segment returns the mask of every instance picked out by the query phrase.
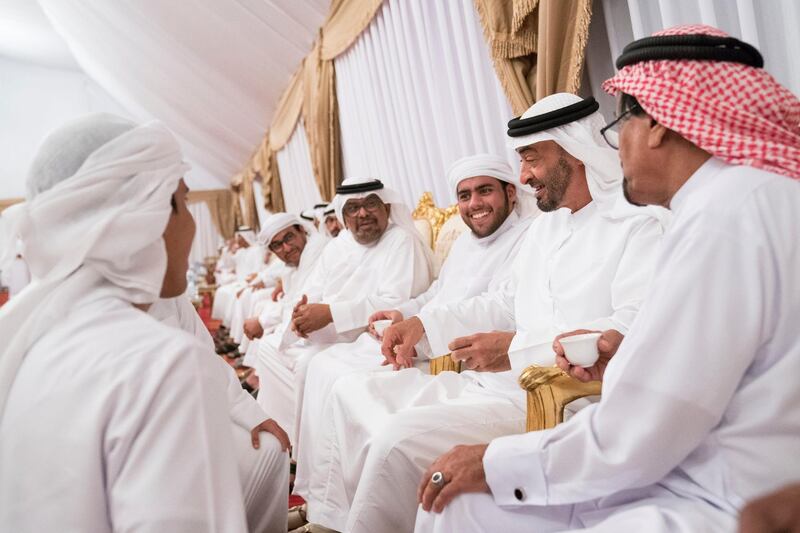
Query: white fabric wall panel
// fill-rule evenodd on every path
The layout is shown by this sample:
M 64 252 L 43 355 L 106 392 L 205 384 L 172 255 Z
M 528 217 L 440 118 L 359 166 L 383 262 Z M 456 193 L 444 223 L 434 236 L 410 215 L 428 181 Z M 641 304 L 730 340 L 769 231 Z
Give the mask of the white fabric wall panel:
M 313 172 L 304 124 L 301 118 L 286 146 L 277 153 L 277 159 L 286 212 L 297 213 L 322 201 Z
M 253 181 L 255 200 L 258 220 L 259 222 L 259 227 L 263 226 L 264 222 L 271 212 L 264 207 L 264 203 L 263 190 L 262 184 L 258 181 Z
M 201 202 L 189 203 L 188 208 L 194 218 L 196 226 L 196 231 L 190 255 L 190 265 L 196 262 L 203 262 L 205 257 L 217 255 L 218 247 L 222 240 L 222 237 L 213 223 L 210 212 L 205 202 Z
M 587 50 L 587 69 L 591 93 L 598 97 L 607 119 L 613 111 L 613 101 L 608 97 L 601 96 L 600 84 L 615 72 L 614 61 L 629 42 L 649 35 L 658 30 L 681 24 L 707 24 L 718 28 L 753 45 L 760 50 L 765 60 L 765 69 L 795 94 L 800 94 L 800 63 L 795 60 L 792 50 L 800 50 L 800 33 L 797 29 L 800 24 L 800 4 L 795 0 L 772 0 L 768 1 L 744 0 L 594 0 L 594 13 Z
M 463 156 L 484 152 L 505 156 L 517 168 L 517 157 L 505 144 L 506 123 L 513 115 L 494 71 L 472 0 L 431 1 L 423 0 L 387 0 L 366 31 L 348 51 L 335 60 L 343 155 L 344 175 L 376 177 L 399 191 L 409 206 L 414 206 L 423 191 L 432 191 L 438 206 L 452 204 L 455 196 L 447 189 L 445 177 L 448 166 Z

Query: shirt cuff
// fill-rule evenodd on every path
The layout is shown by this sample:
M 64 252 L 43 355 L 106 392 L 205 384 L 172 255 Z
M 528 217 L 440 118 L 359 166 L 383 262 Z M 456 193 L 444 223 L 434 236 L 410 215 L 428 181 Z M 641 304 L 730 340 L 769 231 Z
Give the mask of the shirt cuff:
M 552 347 L 552 342 L 548 342 L 525 346 L 516 347 L 512 345 L 509 350 L 509 359 L 513 372 L 517 375 L 530 366 L 552 367 L 555 363 L 555 353 Z
M 349 302 L 339 302 L 329 304 L 330 311 L 334 327 L 337 333 L 341 333 L 362 327 L 366 327 L 366 318 L 359 319 L 359 317 L 354 316 L 357 305 L 353 305 Z
M 269 418 L 269 417 L 254 399 L 251 396 L 250 400 L 240 402 L 235 406 L 231 415 L 235 423 L 240 426 L 249 431 Z M 244 395 L 248 393 L 243 390 Z
M 545 505 L 547 501 L 547 483 L 544 472 L 545 451 L 541 449 L 542 442 L 548 434 L 548 430 L 496 438 L 490 443 L 484 455 L 483 464 L 487 482 L 497 505 L 507 507 L 519 507 L 531 505 Z
M 441 332 L 443 328 L 437 324 L 437 322 L 430 313 L 424 310 L 417 314 L 418 319 L 422 322 L 430 351 L 429 358 L 433 358 L 450 353 L 448 345 L 450 339 L 445 339 Z

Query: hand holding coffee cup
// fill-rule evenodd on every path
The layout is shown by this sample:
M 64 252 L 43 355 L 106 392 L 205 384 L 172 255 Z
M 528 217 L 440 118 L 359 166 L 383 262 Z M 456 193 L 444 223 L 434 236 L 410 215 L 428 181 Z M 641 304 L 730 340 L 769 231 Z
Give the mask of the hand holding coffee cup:
M 386 328 L 393 324 L 403 320 L 403 314 L 396 310 L 383 310 L 373 313 L 369 318 L 368 333 L 378 340 L 381 340 L 384 332 Z
M 554 341 L 553 348 L 556 355 L 556 365 L 573 377 L 583 382 L 596 381 L 602 381 L 603 375 L 608 362 L 615 354 L 624 337 L 619 331 L 611 329 L 602 332 L 585 330 L 576 330 L 558 335 Z
M 371 323 L 373 327 L 378 338 L 381 339 L 386 328 L 387 328 L 394 323 L 391 319 L 385 319 L 381 320 L 377 320 Z
M 599 353 L 597 343 L 601 336 L 601 332 L 592 332 L 561 338 L 560 342 L 564 350 L 567 359 L 571 365 L 586 368 L 593 366 L 599 358 Z

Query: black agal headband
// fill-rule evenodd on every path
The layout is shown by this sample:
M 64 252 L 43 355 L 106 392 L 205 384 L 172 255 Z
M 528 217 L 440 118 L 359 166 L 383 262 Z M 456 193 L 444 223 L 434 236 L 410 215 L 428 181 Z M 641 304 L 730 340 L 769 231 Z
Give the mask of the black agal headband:
M 507 134 L 511 137 L 520 137 L 566 124 L 583 118 L 593 113 L 599 109 L 599 105 L 593 97 L 588 98 L 565 107 L 546 113 L 528 118 L 517 117 L 509 121 Z
M 682 59 L 719 61 L 740 63 L 757 68 L 763 68 L 763 58 L 757 49 L 751 45 L 732 37 L 723 37 L 700 34 L 689 34 L 687 35 L 668 35 L 647 37 L 632 42 L 624 47 L 622 54 L 615 60 L 617 69 L 643 61 L 658 60 L 678 60 Z
M 373 191 L 383 189 L 385 185 L 379 180 L 375 179 L 367 182 L 348 185 L 341 185 L 336 188 L 336 193 L 345 195 L 350 194 L 354 194 Z

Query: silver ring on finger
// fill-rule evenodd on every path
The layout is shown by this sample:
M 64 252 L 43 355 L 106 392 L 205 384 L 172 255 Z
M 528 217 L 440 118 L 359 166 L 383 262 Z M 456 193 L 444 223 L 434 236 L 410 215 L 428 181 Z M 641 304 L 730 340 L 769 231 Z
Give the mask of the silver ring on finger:
M 440 488 L 444 486 L 445 482 L 444 475 L 439 471 L 433 473 L 430 480 L 431 484 L 432 484 Z

